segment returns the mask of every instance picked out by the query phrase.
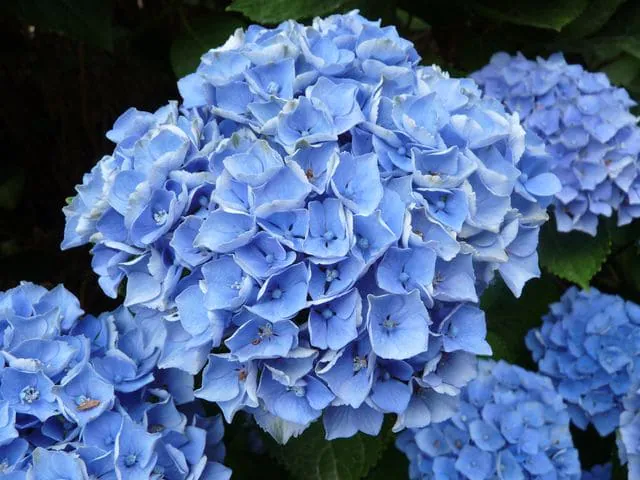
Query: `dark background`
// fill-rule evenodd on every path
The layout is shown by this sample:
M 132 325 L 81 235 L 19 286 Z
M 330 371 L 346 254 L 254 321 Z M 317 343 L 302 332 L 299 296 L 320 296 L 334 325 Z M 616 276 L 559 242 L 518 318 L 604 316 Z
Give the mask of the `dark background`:
M 50 287 L 61 282 L 79 297 L 86 311 L 97 313 L 118 304 L 102 295 L 90 266 L 89 247 L 59 251 L 64 225 L 63 208 L 66 198 L 75 195 L 74 188 L 102 155 L 109 154 L 113 147 L 104 135 L 118 115 L 131 106 L 152 111 L 178 96 L 176 79 L 196 68 L 200 54 L 220 44 L 238 27 L 252 23 L 275 24 L 290 17 L 304 21 L 310 16 L 360 8 L 363 14 L 397 26 L 402 35 L 413 40 L 425 63 L 437 63 L 455 75 L 466 75 L 485 64 L 493 52 L 504 50 L 513 53 L 519 50 L 532 57 L 563 50 L 569 60 L 608 73 L 613 82 L 627 88 L 640 99 L 640 0 L 196 0 L 17 0 L 0 4 L 0 85 L 1 89 L 0 146 L 0 291 L 14 286 L 19 280 L 30 280 Z M 529 311 L 534 323 L 567 284 L 560 284 L 548 298 L 535 293 L 547 280 L 534 281 L 519 304 L 512 299 L 506 310 L 500 296 L 491 309 L 494 298 L 482 299 L 490 321 L 490 332 L 513 311 Z M 227 441 L 231 446 L 230 462 L 241 479 L 243 470 L 250 476 L 263 462 L 274 463 L 246 451 L 246 437 L 233 434 Z M 585 466 L 606 460 L 613 448 L 612 437 L 601 443 L 593 433 L 576 437 Z M 396 451 L 388 449 L 390 460 L 380 463 L 370 478 L 402 478 L 406 467 Z M 605 290 L 622 292 L 630 283 L 624 280 L 611 284 L 605 267 L 594 283 Z M 626 292 L 628 298 L 638 298 L 640 273 Z M 521 309 L 532 296 L 541 308 Z M 271 466 L 272 478 L 285 478 L 283 472 Z M 288 455 L 283 449 L 273 456 L 280 459 Z

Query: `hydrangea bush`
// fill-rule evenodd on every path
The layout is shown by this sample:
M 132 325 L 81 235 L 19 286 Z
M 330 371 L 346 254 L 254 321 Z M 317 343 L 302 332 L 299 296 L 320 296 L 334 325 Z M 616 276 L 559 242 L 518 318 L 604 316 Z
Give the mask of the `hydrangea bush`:
M 528 279 L 539 275 L 537 250 L 539 226 L 548 218 L 545 209 L 560 188 L 556 177 L 549 172 L 551 160 L 539 138 L 522 130 L 517 115 L 508 114 L 496 100 L 484 99 L 471 79 L 453 79 L 436 67 L 420 67 L 414 45 L 398 36 L 395 27 L 383 27 L 354 13 L 315 20 L 310 27 L 289 21 L 271 29 L 254 26 L 236 32 L 223 46 L 206 52 L 198 69 L 178 82 L 184 105 L 171 103 L 152 114 L 129 109 L 106 136 L 116 144 L 113 154 L 103 158 L 85 178 L 65 211 L 67 221 L 63 248 L 92 243 L 93 265 L 103 291 L 114 298 L 122 288 L 126 307 L 142 307 L 162 312 L 165 332 L 158 365 L 195 374 L 205 367 L 197 397 L 217 403 L 229 422 L 238 410 L 250 411 L 264 428 L 283 441 L 323 415 L 327 438 L 348 437 L 359 431 L 376 435 L 386 412 L 398 415 L 394 430 L 442 421 L 454 415 L 459 390 L 475 375 L 475 354 L 490 354 L 483 312 L 476 306 L 479 295 L 497 271 L 517 296 Z
M 640 383 L 636 382 L 629 390 L 629 392 L 623 400 L 623 410 L 620 416 L 620 426 L 617 433 L 617 442 L 619 458 L 622 464 L 626 464 L 628 469 L 629 479 L 634 480 L 640 478 Z
M 410 462 L 409 479 L 439 478 L 480 480 L 489 479 L 537 479 L 541 478 L 580 479 L 581 473 L 577 450 L 573 446 L 569 428 L 569 415 L 561 397 L 556 391 L 548 378 L 502 361 L 498 362 L 484 360 L 479 363 L 479 374 L 463 391 L 459 410 L 453 418 L 445 422 L 419 429 L 409 429 L 399 434 L 395 445 L 408 456 Z
M 100 479 L 143 479 L 152 478 L 229 480 L 231 471 L 220 463 L 224 456 L 222 416 L 207 417 L 193 394 L 193 376 L 176 369 L 158 370 L 157 366 L 165 333 L 159 313 L 141 309 L 135 315 L 124 307 L 97 316 L 85 315 L 76 297 L 60 285 L 50 290 L 31 283 L 22 283 L 16 288 L 0 293 L 0 427 L 0 477 L 15 479 L 56 480 L 62 478 L 75 480 Z
M 622 400 L 640 371 L 640 306 L 615 295 L 603 294 L 593 287 L 584 292 L 573 287 L 566 291 L 560 301 L 551 305 L 549 314 L 544 317 L 542 327 L 531 330 L 527 335 L 525 341 L 539 367 L 540 372 L 550 377 L 567 403 L 572 422 L 583 430 L 591 423 L 603 437 L 617 429 L 623 408 Z
M 561 179 L 562 189 L 555 197 L 554 209 L 558 230 L 562 232 L 577 230 L 596 235 L 599 216 L 609 217 L 616 211 L 619 225 L 629 224 L 632 219 L 640 217 L 640 177 L 638 173 L 638 155 L 640 151 L 640 131 L 637 126 L 637 119 L 629 110 L 636 105 L 625 89 L 613 87 L 605 74 L 588 72 L 580 65 L 568 65 L 562 54 L 556 54 L 546 59 L 527 60 L 521 53 L 511 57 L 505 53 L 496 53 L 490 63 L 472 76 L 486 93 L 504 102 L 509 111 L 519 114 L 526 129 L 535 133 L 543 139 L 554 159 L 553 172 Z

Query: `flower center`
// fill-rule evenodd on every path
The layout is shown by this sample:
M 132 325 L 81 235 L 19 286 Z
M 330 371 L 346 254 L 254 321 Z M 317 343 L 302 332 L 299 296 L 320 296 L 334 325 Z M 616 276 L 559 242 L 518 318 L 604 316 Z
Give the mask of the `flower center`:
M 40 395 L 40 393 L 35 387 L 31 386 L 27 386 L 21 391 L 20 396 L 21 401 L 25 403 L 30 404 L 38 400 Z
M 339 273 L 338 270 L 334 269 L 330 269 L 326 271 L 326 282 L 331 282 L 339 277 Z
M 369 248 L 370 246 L 369 240 L 367 238 L 361 237 L 358 241 L 358 245 L 361 249 L 365 250 Z
M 275 259 L 273 254 L 267 254 L 265 257 L 265 261 L 269 264 L 271 264 L 273 263 Z
M 272 299 L 277 300 L 281 298 L 283 293 L 281 289 L 279 288 L 277 288 L 273 290 L 271 295 Z
M 410 277 L 405 271 L 401 272 L 398 278 L 398 280 L 402 283 L 404 283 L 409 280 Z
M 394 320 L 388 315 L 382 323 L 382 326 L 387 329 L 392 329 L 398 326 L 399 324 L 398 322 Z
M 322 313 L 323 318 L 327 320 L 333 317 L 334 316 L 334 312 L 331 309 L 327 308 L 323 310 Z
M 131 468 L 132 467 L 136 464 L 137 460 L 137 455 L 135 454 L 129 454 L 131 455 L 127 455 L 124 459 L 124 464 L 127 468 Z
M 328 230 L 324 233 L 323 237 L 326 241 L 330 241 L 335 239 L 336 237 L 334 233 L 330 230 Z
M 304 387 L 300 386 L 291 386 L 286 388 L 288 389 L 286 390 L 293 392 L 297 397 L 301 397 L 305 395 L 305 391 Z
M 274 94 L 278 93 L 279 88 L 277 83 L 273 81 L 272 81 L 267 85 L 266 89 L 267 93 L 272 94 Z
M 168 214 L 166 210 L 162 209 L 157 211 L 153 214 L 153 218 L 156 223 L 156 224 L 160 225 L 165 223 L 167 219 Z
M 165 430 L 165 426 L 161 424 L 153 424 L 149 426 L 149 432 L 152 433 L 157 433 L 161 432 Z
M 262 326 L 258 328 L 258 334 L 261 338 L 273 336 L 273 331 L 272 324 L 270 323 L 266 323 Z
M 365 356 L 363 357 L 355 356 L 353 360 L 353 368 L 354 372 L 358 372 L 362 369 L 367 367 L 368 363 L 367 357 Z

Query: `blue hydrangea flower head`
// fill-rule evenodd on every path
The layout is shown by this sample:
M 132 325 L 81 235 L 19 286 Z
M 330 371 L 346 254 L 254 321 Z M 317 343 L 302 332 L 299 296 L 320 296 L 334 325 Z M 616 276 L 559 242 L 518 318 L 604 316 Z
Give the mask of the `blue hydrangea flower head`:
M 232 471 L 224 466 L 223 424 L 221 416 L 202 418 L 202 406 L 194 399 L 194 376 L 181 370 L 158 368 L 166 333 L 163 315 L 152 310 L 138 308 L 133 311 L 124 307 L 96 316 L 84 315 L 77 298 L 61 286 L 49 290 L 30 283 L 22 283 L 17 287 L 0 294 L 0 357 L 3 363 L 0 373 L 0 476 L 19 479 L 54 479 L 87 480 L 91 478 L 155 478 L 228 480 Z
M 454 478 L 474 480 L 497 479 L 531 479 L 544 478 L 581 479 L 579 458 L 569 431 L 569 416 L 564 403 L 548 378 L 502 361 L 498 362 L 483 360 L 479 362 L 479 375 L 462 390 L 460 408 L 450 420 L 418 429 L 406 429 L 397 437 L 396 445 L 410 459 L 409 479 L 434 478 Z
M 629 392 L 623 400 L 623 409 L 620 418 L 620 425 L 616 433 L 619 458 L 622 464 L 626 464 L 628 471 L 628 479 L 635 479 L 640 478 L 640 384 L 636 382 L 629 390 Z
M 515 56 L 499 53 L 493 56 L 489 64 L 472 75 L 486 94 L 504 103 L 508 110 L 519 115 L 525 128 L 542 139 L 553 159 L 552 171 L 560 180 L 562 187 L 553 200 L 556 223 L 559 231 L 579 230 L 595 236 L 600 216 L 610 217 L 616 211 L 619 225 L 630 223 L 632 219 L 640 217 L 640 177 L 638 173 L 638 156 L 640 152 L 640 131 L 637 126 L 637 118 L 629 112 L 635 103 L 624 89 L 613 87 L 605 74 L 588 72 L 581 65 L 569 65 L 561 54 L 555 54 L 546 59 L 527 60 L 520 52 Z M 525 184 L 531 193 L 554 194 L 545 190 L 550 185 L 545 178 L 546 172 L 537 175 L 527 172 Z
M 601 293 L 595 287 L 583 292 L 574 287 L 566 291 L 560 301 L 551 305 L 549 313 L 543 317 L 542 326 L 528 332 L 525 342 L 538 366 L 541 373 L 551 378 L 567 404 L 572 421 L 578 428 L 585 429 L 591 422 L 602 437 L 610 434 L 617 428 L 622 410 L 622 399 L 629 390 L 640 365 L 637 345 L 639 337 L 640 307 L 617 296 Z
M 330 439 L 360 432 L 377 433 L 385 413 L 398 415 L 396 429 L 419 426 L 452 416 L 460 389 L 473 377 L 475 355 L 489 353 L 484 316 L 477 306 L 480 293 L 498 273 L 517 296 L 528 280 L 539 275 L 537 251 L 538 232 L 559 182 L 550 169 L 550 156 L 497 101 L 483 97 L 472 79 L 453 79 L 436 67 L 420 67 L 416 49 L 392 27 L 384 27 L 353 12 L 314 20 L 309 27 L 289 20 L 274 28 L 253 26 L 236 32 L 224 45 L 206 52 L 197 70 L 178 81 L 183 104 L 170 103 L 153 113 L 127 110 L 107 135 L 116 145 L 84 179 L 71 203 L 64 210 L 67 221 L 63 248 L 92 243 L 93 267 L 105 292 L 114 297 L 126 282 L 124 306 L 161 313 L 164 332 L 158 365 L 204 376 L 196 396 L 218 404 L 229 422 L 239 410 L 250 411 L 264 428 L 283 439 L 322 417 Z M 138 387 L 149 372 L 108 351 L 93 368 L 114 382 L 117 393 Z M 129 372 L 126 379 L 113 380 L 118 371 Z

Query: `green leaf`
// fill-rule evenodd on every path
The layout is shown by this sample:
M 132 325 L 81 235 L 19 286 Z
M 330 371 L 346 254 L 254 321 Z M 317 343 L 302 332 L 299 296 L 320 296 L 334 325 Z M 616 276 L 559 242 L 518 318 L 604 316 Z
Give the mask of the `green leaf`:
M 632 55 L 622 54 L 614 61 L 601 68 L 602 71 L 607 74 L 607 75 L 613 84 L 624 86 L 632 82 L 640 72 L 640 60 Z
M 597 237 L 593 237 L 587 234 L 575 231 L 567 233 L 557 232 L 554 220 L 548 222 L 543 226 L 540 237 L 539 249 L 540 263 L 543 268 L 559 277 L 577 284 L 583 288 L 587 288 L 594 275 L 598 273 L 611 251 L 611 242 L 608 231 L 602 221 Z
M 628 0 L 593 0 L 577 18 L 567 25 L 562 31 L 563 36 L 567 38 L 581 38 L 596 33 L 611 19 L 620 5 Z
M 531 280 L 527 283 L 520 298 L 516 298 L 501 279 L 497 279 L 486 289 L 481 298 L 481 307 L 485 312 L 488 332 L 487 339 L 493 350 L 492 358 L 504 360 L 522 365 L 532 365 L 530 354 L 524 345 L 524 337 L 529 330 L 540 325 L 542 316 L 548 312 L 550 304 L 558 300 L 563 292 L 563 287 L 551 275 L 544 275 L 540 278 Z
M 202 15 L 193 21 L 184 19 L 184 32 L 174 40 L 171 46 L 170 54 L 171 64 L 175 75 L 179 78 L 195 71 L 200 61 L 201 56 L 209 50 L 221 46 L 237 28 L 245 26 L 245 22 L 231 15 L 218 14 L 214 15 Z
M 18 205 L 20 201 L 24 187 L 25 179 L 25 175 L 23 170 L 19 170 L 18 172 L 12 175 L 6 180 L 0 184 L 0 209 L 9 210 L 14 210 Z
M 299 19 L 325 15 L 337 10 L 345 4 L 345 0 L 234 0 L 226 10 L 241 13 L 250 19 L 257 22 L 267 24 L 275 24 L 288 19 L 298 20 Z
M 267 446 L 272 456 L 288 470 L 295 479 L 306 480 L 358 480 L 366 476 L 372 467 L 377 464 L 393 437 L 389 429 L 384 429 L 382 433 L 377 436 L 370 436 L 359 433 L 352 438 L 327 441 L 324 437 L 324 431 L 321 422 L 314 422 L 300 437 L 291 439 L 285 446 L 276 444 L 273 440 L 267 442 Z
M 366 477 L 367 480 L 386 480 L 398 478 L 406 478 L 409 468 L 409 462 L 407 456 L 393 445 L 390 445 L 385 451 L 379 461 Z
M 113 47 L 112 13 L 113 7 L 111 0 L 22 0 L 18 1 L 4 2 L 3 8 L 7 8 L 11 13 L 15 15 L 25 24 L 35 26 L 36 34 L 39 30 L 62 33 L 76 40 L 83 41 L 94 46 L 110 51 Z
M 523 1 L 501 0 L 480 0 L 471 5 L 480 14 L 492 19 L 515 24 L 555 30 L 559 31 L 580 16 L 589 4 L 589 0 L 531 0 Z

